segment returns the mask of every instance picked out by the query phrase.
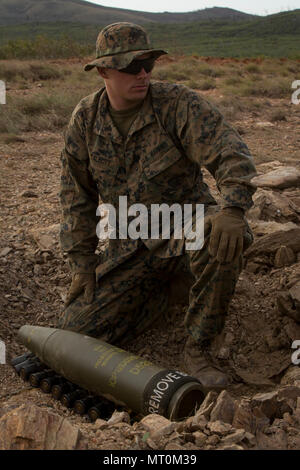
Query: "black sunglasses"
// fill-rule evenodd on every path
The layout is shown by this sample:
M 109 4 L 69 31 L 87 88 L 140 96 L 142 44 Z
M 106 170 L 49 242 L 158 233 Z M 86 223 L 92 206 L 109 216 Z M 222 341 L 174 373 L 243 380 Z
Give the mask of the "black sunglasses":
M 120 69 L 118 70 L 121 72 L 134 75 L 138 74 L 143 68 L 147 74 L 148 73 L 152 70 L 154 66 L 155 60 L 154 58 L 147 58 L 149 59 L 137 60 L 133 60 L 126 68 Z

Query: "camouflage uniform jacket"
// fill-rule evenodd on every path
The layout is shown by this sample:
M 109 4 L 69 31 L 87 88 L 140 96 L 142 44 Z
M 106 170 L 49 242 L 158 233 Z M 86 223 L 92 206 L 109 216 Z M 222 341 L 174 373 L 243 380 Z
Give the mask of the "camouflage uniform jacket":
M 112 204 L 116 209 L 119 205 L 119 196 L 127 196 L 127 204 L 142 203 L 148 208 L 153 204 L 193 203 L 212 204 L 216 203 L 202 177 L 201 166 L 205 166 L 214 177 L 222 197 L 223 206 L 237 206 L 246 210 L 252 206 L 252 195 L 255 190 L 250 181 L 255 174 L 255 168 L 249 150 L 236 131 L 226 123 L 221 113 L 197 93 L 181 85 L 153 82 L 139 113 L 129 131 L 126 140 L 120 135 L 109 114 L 107 93 L 104 88 L 80 101 L 73 113 L 65 135 L 65 146 L 62 152 L 61 202 L 63 213 L 61 228 L 61 247 L 68 255 L 73 272 L 92 272 L 99 263 L 99 257 L 94 253 L 98 243 L 96 226 L 100 219 L 95 214 L 99 201 Z M 129 256 L 137 248 L 139 240 L 117 240 L 109 240 L 111 257 L 97 269 L 100 276 Z M 177 256 L 183 253 L 182 240 L 167 241 L 159 251 L 161 257 Z M 157 241 L 149 239 L 143 241 L 150 250 Z

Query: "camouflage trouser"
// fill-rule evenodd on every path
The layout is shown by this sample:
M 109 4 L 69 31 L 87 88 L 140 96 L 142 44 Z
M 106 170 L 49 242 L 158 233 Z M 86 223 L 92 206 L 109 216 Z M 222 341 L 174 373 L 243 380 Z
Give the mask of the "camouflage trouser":
M 209 235 L 207 235 L 202 249 L 195 251 L 186 251 L 184 255 L 168 258 L 161 258 L 156 256 L 141 243 L 138 249 L 128 259 L 105 274 L 100 280 L 95 292 L 94 299 L 91 304 L 85 304 L 82 294 L 69 305 L 58 320 L 58 328 L 66 329 L 75 331 L 99 338 L 112 344 L 116 343 L 122 344 L 136 337 L 153 323 L 164 312 L 168 305 L 168 286 L 175 274 L 187 269 L 194 275 L 194 281 L 190 289 L 189 300 L 189 305 L 184 321 L 186 329 L 195 339 L 205 343 L 222 331 L 230 301 L 234 293 L 235 286 L 242 268 L 242 256 L 238 259 L 231 263 L 219 264 L 216 259 L 210 257 L 208 251 Z M 252 235 L 247 232 L 245 240 L 246 248 L 252 242 Z

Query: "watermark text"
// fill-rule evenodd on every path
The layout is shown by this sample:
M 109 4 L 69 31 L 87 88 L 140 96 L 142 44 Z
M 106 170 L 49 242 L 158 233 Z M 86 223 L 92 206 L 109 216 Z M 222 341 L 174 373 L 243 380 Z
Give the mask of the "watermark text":
M 0 104 L 6 104 L 6 85 L 4 81 L 0 80 Z
M 6 348 L 5 344 L 1 339 L 0 341 L 0 364 L 6 364 Z
M 299 365 L 300 363 L 300 340 L 294 340 L 292 344 L 291 348 L 297 350 L 295 351 L 294 351 L 291 357 L 291 360 L 294 365 Z
M 199 250 L 203 247 L 204 241 L 204 204 L 195 204 L 195 212 L 192 204 L 183 204 L 183 208 L 180 204 L 175 203 L 170 206 L 167 204 L 151 204 L 150 212 L 143 203 L 137 203 L 127 207 L 127 196 L 119 196 L 119 206 L 117 209 L 111 204 L 102 204 L 97 208 L 96 215 L 102 217 L 97 225 L 96 230 L 98 238 L 102 240 L 108 239 L 131 239 L 135 240 L 139 239 L 169 239 L 172 237 L 175 239 L 185 239 L 185 246 L 186 250 Z
M 292 84 L 292 89 L 297 89 L 292 94 L 291 100 L 292 104 L 298 105 L 300 103 L 300 99 L 298 97 L 300 94 L 300 80 L 294 80 Z

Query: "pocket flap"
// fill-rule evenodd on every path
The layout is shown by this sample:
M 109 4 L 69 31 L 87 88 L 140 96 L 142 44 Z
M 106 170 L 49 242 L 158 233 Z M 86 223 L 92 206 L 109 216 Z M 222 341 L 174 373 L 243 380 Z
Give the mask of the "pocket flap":
M 147 178 L 150 179 L 154 177 L 166 169 L 181 158 L 182 158 L 182 155 L 178 149 L 174 146 L 175 147 L 172 147 L 158 159 L 153 162 L 144 168 L 144 172 Z

